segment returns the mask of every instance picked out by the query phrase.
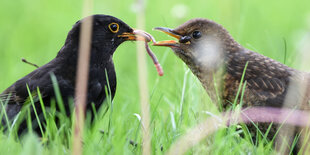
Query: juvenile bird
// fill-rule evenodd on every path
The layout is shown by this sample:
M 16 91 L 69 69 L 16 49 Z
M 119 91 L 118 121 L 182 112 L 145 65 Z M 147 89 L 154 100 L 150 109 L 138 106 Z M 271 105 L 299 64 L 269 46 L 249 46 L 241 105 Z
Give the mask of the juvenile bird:
M 37 88 L 39 88 L 45 106 L 50 106 L 51 99 L 55 99 L 55 93 L 51 77 L 51 73 L 56 77 L 67 115 L 70 111 L 70 110 L 69 99 L 74 97 L 76 79 L 77 63 L 79 46 L 81 23 L 88 18 L 93 18 L 92 23 L 91 46 L 90 57 L 89 74 L 87 100 L 86 107 L 89 111 L 92 108 L 91 103 L 94 103 L 96 109 L 98 108 L 106 98 L 106 88 L 111 90 L 109 92 L 113 100 L 117 84 L 115 70 L 112 57 L 118 46 L 125 41 L 129 40 L 134 41 L 138 38 L 145 37 L 141 31 L 136 35 L 136 31 L 119 19 L 108 15 L 101 15 L 96 15 L 90 16 L 76 22 L 68 34 L 65 42 L 55 58 L 43 66 L 39 68 L 17 81 L 3 92 L 0 96 L 2 103 L 7 103 L 6 109 L 7 117 L 11 120 L 18 114 L 29 96 L 27 89 L 27 84 L 33 95 L 38 116 L 42 113 L 42 109 L 38 100 Z M 1 123 L 5 123 L 4 118 Z
M 246 84 L 243 95 L 242 107 L 257 106 L 276 107 L 297 108 L 295 109 L 309 110 L 310 90 L 310 74 L 293 69 L 272 59 L 242 47 L 239 43 L 234 40 L 227 30 L 220 25 L 210 20 L 198 18 L 190 20 L 174 29 L 159 27 L 154 29 L 163 32 L 179 40 L 160 41 L 153 44 L 156 46 L 163 46 L 170 47 L 178 57 L 182 59 L 191 70 L 198 78 L 208 94 L 214 102 L 223 104 L 224 110 L 231 106 L 237 97 L 239 103 L 242 94 L 239 87 L 244 72 L 244 81 Z M 277 128 L 273 128 L 269 134 L 271 138 L 274 136 Z M 260 128 L 262 131 L 266 131 L 268 126 L 261 125 Z M 240 90 L 238 97 L 238 90 Z

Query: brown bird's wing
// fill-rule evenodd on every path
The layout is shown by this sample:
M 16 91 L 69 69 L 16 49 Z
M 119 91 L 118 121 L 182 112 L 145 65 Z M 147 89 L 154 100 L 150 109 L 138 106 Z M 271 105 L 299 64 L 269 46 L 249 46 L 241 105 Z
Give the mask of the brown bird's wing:
M 285 70 L 286 72 L 280 70 L 274 74 L 277 74 L 272 76 L 274 77 L 264 76 L 253 78 L 247 79 L 247 85 L 251 92 L 255 93 L 261 101 L 265 101 L 266 106 L 286 107 L 293 108 L 297 108 L 299 107 L 303 109 L 308 109 L 310 108 L 308 103 L 310 98 L 309 93 L 310 88 L 309 85 L 309 81 L 306 74 L 302 72 L 295 70 Z
M 237 55 L 232 54 L 233 57 L 228 64 L 227 71 L 231 76 L 238 80 L 242 80 L 241 79 L 245 65 L 248 63 L 245 74 L 244 81 L 246 81 L 248 90 L 253 93 L 254 97 L 257 102 L 270 102 L 273 106 L 277 106 L 282 104 L 285 97 L 286 91 L 290 81 L 291 75 L 294 70 L 276 61 L 264 56 L 254 52 L 245 50 L 240 53 L 236 54 Z
M 252 78 L 248 80 L 247 81 L 246 79 L 248 88 L 263 100 L 272 99 L 270 98 L 275 98 L 278 96 L 283 94 L 286 89 L 286 84 L 284 80 L 277 78 L 273 78 L 259 77 L 257 78 Z

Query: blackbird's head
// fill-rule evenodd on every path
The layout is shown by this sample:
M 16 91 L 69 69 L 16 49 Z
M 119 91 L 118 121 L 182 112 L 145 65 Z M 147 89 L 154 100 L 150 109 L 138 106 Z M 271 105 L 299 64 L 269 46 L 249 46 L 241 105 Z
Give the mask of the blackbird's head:
M 218 68 L 223 63 L 225 55 L 232 51 L 237 50 L 240 46 L 229 34 L 222 26 L 212 21 L 205 19 L 200 18 L 196 18 L 188 21 L 185 23 L 174 29 L 159 27 L 153 28 L 163 32 L 179 40 L 172 40 L 160 41 L 153 44 L 153 45 L 158 46 L 164 46 L 172 48 L 175 54 L 183 60 L 191 69 L 199 67 L 200 68 L 202 67 L 209 70 L 213 70 Z
M 125 41 L 129 40 L 132 41 L 140 40 L 144 40 L 145 36 L 144 36 L 140 33 L 136 34 L 136 31 L 121 20 L 112 16 L 106 15 L 94 15 L 85 18 L 77 22 L 76 23 L 71 30 L 68 35 L 66 42 L 66 44 L 72 42 L 70 43 L 79 44 L 81 26 L 83 22 L 92 18 L 92 47 L 96 47 L 98 49 L 103 49 L 107 51 L 109 51 L 113 53 L 118 46 Z

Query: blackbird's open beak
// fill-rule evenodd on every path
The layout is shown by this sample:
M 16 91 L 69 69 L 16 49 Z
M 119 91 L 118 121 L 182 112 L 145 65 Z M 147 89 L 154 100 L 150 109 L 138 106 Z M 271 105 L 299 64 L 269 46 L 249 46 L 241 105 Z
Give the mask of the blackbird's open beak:
M 164 40 L 166 41 L 162 41 L 154 42 L 153 45 L 156 46 L 160 46 L 175 47 L 179 47 L 179 45 L 180 45 L 178 41 L 172 40 Z M 168 28 L 161 27 L 157 27 L 153 29 L 156 30 L 161 31 L 163 32 L 179 40 L 180 40 L 180 39 L 182 36 L 174 32 L 172 29 Z
M 125 38 L 125 40 L 132 41 L 145 41 L 149 42 L 151 41 L 155 42 L 155 40 L 151 35 L 146 32 L 142 30 L 135 29 L 131 32 L 125 32 L 120 35 L 118 35 L 118 37 Z

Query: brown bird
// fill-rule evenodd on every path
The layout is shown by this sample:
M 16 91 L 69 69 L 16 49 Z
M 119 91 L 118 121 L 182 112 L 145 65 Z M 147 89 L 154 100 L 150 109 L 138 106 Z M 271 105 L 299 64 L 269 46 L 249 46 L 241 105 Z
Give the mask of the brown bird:
M 297 108 L 295 109 L 309 110 L 310 90 L 310 74 L 293 69 L 272 59 L 242 47 L 239 43 L 234 40 L 227 30 L 220 25 L 212 21 L 205 19 L 198 18 L 190 20 L 174 29 L 158 27 L 154 30 L 159 30 L 164 32 L 173 37 L 178 39 L 178 41 L 172 40 L 164 41 L 160 41 L 154 44 L 156 46 L 164 46 L 171 47 L 175 54 L 184 61 L 191 70 L 198 78 L 209 95 L 214 102 L 223 104 L 224 109 L 228 109 L 234 103 L 240 103 L 242 93 L 243 95 L 242 102 L 243 107 L 255 106 Z M 269 125 L 260 125 L 259 129 L 265 132 Z M 269 134 L 272 138 L 277 131 L 275 127 Z M 246 83 L 243 93 L 243 87 L 239 87 L 242 80 Z

